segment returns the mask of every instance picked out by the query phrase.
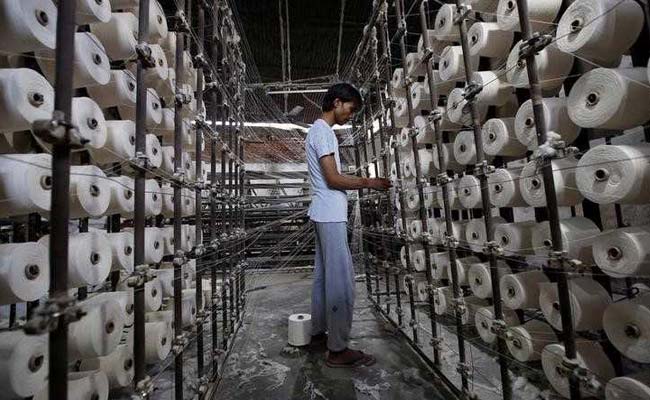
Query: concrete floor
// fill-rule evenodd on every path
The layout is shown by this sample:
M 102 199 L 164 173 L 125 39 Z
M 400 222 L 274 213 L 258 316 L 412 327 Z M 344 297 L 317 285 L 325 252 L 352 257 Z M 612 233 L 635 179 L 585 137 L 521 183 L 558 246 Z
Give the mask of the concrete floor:
M 382 321 L 375 313 L 365 295 L 365 285 L 362 281 L 357 283 L 357 298 L 350 346 L 374 354 L 378 361 L 374 366 L 352 369 L 331 369 L 324 365 L 325 353 L 311 353 L 304 349 L 294 348 L 287 345 L 287 322 L 289 314 L 309 312 L 311 273 L 289 274 L 261 274 L 249 276 L 248 288 L 259 288 L 248 294 L 247 315 L 233 345 L 233 349 L 222 371 L 223 376 L 213 399 L 374 399 L 451 399 L 455 398 L 425 365 L 403 340 L 397 336 L 390 325 Z

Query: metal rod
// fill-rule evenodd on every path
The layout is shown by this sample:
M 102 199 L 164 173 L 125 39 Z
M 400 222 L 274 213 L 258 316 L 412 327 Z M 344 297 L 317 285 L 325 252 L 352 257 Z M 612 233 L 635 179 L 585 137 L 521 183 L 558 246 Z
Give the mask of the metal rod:
M 63 300 L 67 297 L 68 282 L 69 204 L 70 162 L 69 125 L 65 125 L 66 133 L 64 140 L 53 145 L 52 156 L 52 191 L 50 207 L 52 211 L 50 221 L 51 243 L 58 244 L 49 246 L 50 280 L 49 296 L 52 301 Z M 61 113 L 60 118 L 70 124 L 73 90 L 73 74 L 76 2 L 69 1 L 59 4 L 57 19 L 55 61 L 55 100 L 54 109 Z M 56 326 L 49 334 L 48 398 L 67 400 L 68 376 L 67 372 L 68 362 L 68 323 L 65 318 L 58 318 Z
M 476 155 L 476 165 L 480 172 L 478 176 L 480 184 L 481 202 L 486 232 L 486 240 L 488 244 L 494 242 L 493 220 L 487 174 L 488 167 L 483 145 L 480 116 L 474 100 L 470 100 L 468 105 L 471 113 Z M 495 251 L 489 251 L 488 258 L 492 290 L 492 295 L 494 311 L 494 318 L 498 321 L 504 321 L 500 289 L 500 278 Z M 508 368 L 509 360 L 507 356 L 507 345 L 505 339 L 502 335 L 497 335 L 497 345 L 501 379 L 503 400 L 508 400 L 512 399 L 512 386 Z M 466 22 L 466 18 L 459 18 L 458 22 L 465 72 L 465 80 L 468 85 L 472 83 L 472 67 L 470 59 Z M 457 9 L 462 13 L 463 6 L 461 0 L 456 0 Z M 422 19 L 426 24 L 426 19 L 422 15 Z M 424 38 L 428 43 L 428 34 Z M 428 1 L 423 0 L 423 6 Z M 433 77 L 429 76 L 431 82 Z
M 384 68 L 385 72 L 385 78 L 386 82 L 390 82 L 391 78 L 390 64 L 391 56 L 391 52 L 390 45 L 388 41 L 388 30 L 387 17 L 385 12 L 381 12 L 379 19 L 379 26 L 380 40 L 384 57 L 383 58 L 387 65 L 387 68 Z M 395 137 L 395 120 L 394 105 L 391 85 L 389 83 L 386 87 L 387 94 L 389 99 L 388 104 L 389 116 L 391 123 L 391 130 L 389 134 L 390 139 Z M 399 278 L 399 273 L 394 273 L 394 279 L 396 290 L 396 311 L 398 318 L 398 325 L 402 327 L 401 292 L 400 288 L 401 284 Z M 401 171 L 398 171 L 399 162 L 398 151 L 395 151 L 396 176 L 399 183 L 401 177 Z M 400 203 L 402 206 L 404 204 L 400 194 L 398 194 Z M 402 221 L 404 222 L 405 212 L 401 212 Z M 410 258 L 407 253 L 408 261 L 410 263 Z
M 575 330 L 573 324 L 573 318 L 568 289 L 567 277 L 564 260 L 560 258 L 559 262 L 549 261 L 549 268 L 555 272 L 557 280 L 561 319 L 563 330 L 563 339 L 566 358 L 573 361 L 576 359 Z M 542 159 L 541 171 L 543 178 L 552 245 L 552 251 L 556 254 L 561 254 L 564 248 L 559 221 L 559 214 L 551 159 Z M 538 146 L 547 142 L 547 135 L 541 91 L 534 53 L 530 53 L 525 59 L 530 87 L 530 94 L 534 115 Z M 528 11 L 528 3 L 524 0 L 517 0 L 518 12 L 523 42 L 530 40 L 532 36 L 531 26 Z M 578 400 L 581 396 L 578 380 L 576 374 L 569 374 L 570 400 Z
M 176 179 L 173 184 L 173 192 L 174 214 L 173 222 L 174 242 L 174 256 L 173 260 L 174 278 L 173 292 L 174 302 L 174 314 L 175 344 L 182 343 L 183 333 L 182 302 L 182 269 L 185 262 L 185 256 L 182 247 L 182 182 L 179 178 L 184 174 L 182 162 L 183 119 L 182 112 L 183 105 L 181 101 L 175 101 L 174 130 L 174 175 Z M 182 92 L 182 80 L 185 72 L 182 60 L 186 46 L 186 35 L 182 31 L 182 27 L 177 27 L 176 42 L 175 67 L 176 83 L 175 92 L 178 97 Z M 175 382 L 174 386 L 175 400 L 183 400 L 183 354 L 181 350 L 174 355 L 174 376 Z M 180 0 L 178 4 L 179 18 L 180 11 L 184 10 L 184 0 Z
M 195 280 L 196 280 L 195 297 L 197 311 L 197 375 L 200 383 L 204 376 L 204 346 L 203 329 L 205 310 L 203 310 L 202 268 L 198 268 L 198 259 L 203 253 L 203 246 L 202 239 L 203 235 L 202 212 L 202 189 L 204 182 L 202 172 L 202 164 L 203 128 L 196 125 L 195 156 L 195 174 L 197 184 L 195 190 L 195 236 L 197 241 L 195 251 L 197 266 Z M 198 27 L 198 43 L 196 43 L 197 54 L 203 61 L 204 57 L 205 25 L 205 3 L 202 1 L 197 1 L 193 4 L 196 10 Z M 204 79 L 203 65 L 199 64 L 197 73 L 196 107 L 199 113 L 203 107 Z

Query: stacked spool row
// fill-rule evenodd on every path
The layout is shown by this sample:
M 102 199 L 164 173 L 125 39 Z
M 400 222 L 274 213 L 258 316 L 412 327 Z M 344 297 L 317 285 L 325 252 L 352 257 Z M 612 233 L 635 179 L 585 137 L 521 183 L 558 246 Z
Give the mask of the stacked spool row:
M 538 267 L 546 265 L 551 247 L 549 222 L 535 223 L 531 207 L 546 207 L 544 188 L 536 157 L 553 152 L 560 141 L 569 146 L 581 136 L 594 141 L 642 126 L 650 120 L 648 68 L 634 66 L 626 55 L 639 39 L 644 22 L 642 8 L 633 0 L 577 0 L 560 16 L 561 0 L 529 4 L 533 29 L 553 35 L 552 43 L 537 55 L 537 66 L 544 93 L 544 108 L 549 141 L 541 150 L 537 147 L 535 123 L 530 100 L 520 103 L 515 90 L 529 87 L 525 63 L 519 61 L 519 44 L 515 40 L 519 26 L 516 2 L 474 0 L 468 33 L 474 82 L 483 86 L 475 101 L 481 117 L 485 155 L 503 165 L 487 176 L 493 208 L 514 208 L 515 223 L 495 215 L 494 238 L 504 251 L 499 263 L 500 287 L 508 326 L 507 340 L 510 356 L 521 362 L 542 361 L 543 369 L 555 391 L 568 398 L 568 380 L 556 371 L 564 353 L 556 332 L 562 332 L 557 286 Z M 412 215 L 403 234 L 417 240 L 425 237 L 440 246 L 445 232 L 445 219 L 428 218 L 429 232 L 422 232 L 422 223 L 416 215 L 420 205 L 415 180 L 416 173 L 411 150 L 411 133 L 405 96 L 411 96 L 422 176 L 432 178 L 446 170 L 455 174 L 450 193 L 451 207 L 465 217 L 453 222 L 453 236 L 459 240 L 464 256 L 457 261 L 459 284 L 466 288 L 464 323 L 475 325 L 484 342 L 495 343 L 493 310 L 488 300 L 493 297 L 488 264 L 474 253 L 482 253 L 487 238 L 483 218 L 471 218 L 471 210 L 482 207 L 479 180 L 471 173 L 477 160 L 468 104 L 464 97 L 465 73 L 455 5 L 445 4 L 436 13 L 435 28 L 427 32 L 432 44 L 435 84 L 439 97 L 432 103 L 423 58 L 425 51 L 421 37 L 416 52 L 407 54 L 407 70 L 395 69 L 390 83 L 395 99 L 395 126 L 403 130 L 392 139 L 401 156 L 407 211 Z M 570 213 L 586 199 L 599 205 L 620 204 L 642 205 L 650 202 L 650 192 L 646 188 L 650 178 L 650 145 L 629 131 L 625 145 L 599 144 L 581 155 L 570 152 L 552 162 L 558 203 L 562 208 L 560 226 L 568 258 L 580 260 L 586 267 L 596 266 L 610 278 L 645 278 L 650 270 L 650 225 L 640 225 L 602 231 L 593 220 Z M 622 355 L 639 363 L 650 363 L 643 328 L 650 322 L 650 297 L 644 284 L 635 285 L 629 296 L 608 292 L 597 275 L 577 274 L 568 283 L 576 331 L 602 331 Z M 614 366 L 598 342 L 578 340 L 579 362 L 604 386 L 607 398 L 633 393 L 649 399 L 650 381 L 645 374 L 617 378 Z M 415 287 L 421 301 L 428 299 L 425 272 L 427 268 L 439 283 L 450 279 L 449 254 L 432 248 L 432 261 L 427 266 L 422 245 L 413 245 L 410 256 L 416 272 Z M 437 314 L 450 313 L 451 286 L 435 288 L 433 295 Z M 424 188 L 426 209 L 442 208 L 442 189 L 432 185 Z M 431 112 L 438 110 L 442 116 L 441 129 L 447 142 L 442 149 L 436 149 Z M 541 310 L 546 321 L 532 319 L 522 324 L 521 311 Z M 604 397 L 594 386 L 582 385 L 583 393 Z M 567 82 L 567 78 L 579 70 L 578 80 Z M 442 152 L 444 165 L 439 165 L 437 151 Z M 394 223 L 398 233 L 402 228 L 400 218 Z M 400 252 L 404 269 L 406 248 Z M 407 94 L 406 81 L 413 82 Z M 396 178 L 394 163 L 390 175 Z
M 129 386 L 133 378 L 133 289 L 127 285 L 127 278 L 133 271 L 134 238 L 130 227 L 118 232 L 106 232 L 103 228 L 108 216 L 119 214 L 122 225 L 128 225 L 134 214 L 134 169 L 129 162 L 135 157 L 136 51 L 138 24 L 138 0 L 89 1 L 78 0 L 75 20 L 81 29 L 75 34 L 73 83 L 75 91 L 71 119 L 83 144 L 73 155 L 70 177 L 70 218 L 90 218 L 90 232 L 70 233 L 68 288 L 90 288 L 90 296 L 79 305 L 88 315 L 70 325 L 68 340 L 70 361 L 77 360 L 79 371 L 69 375 L 69 398 L 81 398 L 93 392 L 99 400 L 108 398 L 109 389 Z M 0 55 L 0 191 L 3 204 L 0 208 L 0 217 L 10 219 L 37 213 L 47 220 L 54 211 L 50 209 L 52 183 L 50 145 L 31 131 L 34 121 L 51 119 L 54 108 L 54 59 L 57 7 L 51 0 L 37 0 L 26 2 L 5 1 L 0 4 Z M 196 215 L 194 181 L 209 181 L 207 165 L 203 166 L 204 176 L 195 178 L 195 135 L 192 119 L 206 113 L 196 109 L 197 72 L 189 52 L 185 51 L 181 60 L 176 60 L 175 32 L 168 32 L 167 19 L 159 2 L 150 0 L 148 41 L 156 66 L 145 70 L 147 90 L 146 125 L 146 155 L 148 159 L 145 202 L 145 217 L 164 221 L 174 214 L 172 178 L 174 171 L 174 136 L 175 62 L 183 62 L 182 92 L 187 100 L 183 108 L 183 135 L 182 172 L 188 185 L 182 189 L 181 215 L 185 217 Z M 173 337 L 173 266 L 162 259 L 174 252 L 173 226 L 158 225 L 145 228 L 145 263 L 156 266 L 154 279 L 145 284 L 146 336 L 146 363 L 151 364 L 162 361 L 170 353 Z M 19 331 L 0 333 L 0 346 L 6 355 L 0 366 L 1 398 L 47 398 L 47 340 L 45 336 L 28 336 Z M 0 269 L 1 305 L 45 299 L 49 286 L 48 235 L 44 235 L 37 242 L 0 244 Z M 197 312 L 194 293 L 196 261 L 192 260 L 183 266 L 183 328 L 192 327 Z M 183 224 L 181 249 L 189 251 L 202 242 L 193 225 Z M 103 292 L 110 271 L 119 271 L 120 276 L 114 292 Z M 202 282 L 205 306 L 211 304 L 210 280 Z M 86 150 L 91 164 L 83 162 Z

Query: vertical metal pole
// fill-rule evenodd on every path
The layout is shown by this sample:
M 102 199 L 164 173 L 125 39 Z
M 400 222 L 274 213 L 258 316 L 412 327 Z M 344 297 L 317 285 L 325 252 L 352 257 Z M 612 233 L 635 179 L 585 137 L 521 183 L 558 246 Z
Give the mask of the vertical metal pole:
M 552 256 L 548 266 L 554 271 L 557 279 L 559 303 L 563 330 L 563 339 L 565 350 L 565 355 L 568 360 L 575 361 L 576 357 L 575 332 L 573 324 L 573 318 L 568 290 L 568 285 L 564 259 L 561 255 L 564 248 L 562 238 L 559 221 L 559 216 L 555 186 L 551 163 L 550 159 L 542 159 L 541 171 L 543 178 L 552 245 Z M 530 86 L 530 95 L 533 108 L 538 144 L 542 146 L 547 140 L 547 136 L 542 99 L 543 99 L 537 71 L 534 53 L 530 53 L 525 59 Z M 528 3 L 524 0 L 517 0 L 517 4 L 523 42 L 529 41 L 533 35 L 528 13 Z M 578 380 L 576 374 L 569 374 L 570 396 L 571 400 L 578 400 L 581 396 Z
M 203 329 L 205 311 L 203 305 L 202 269 L 199 265 L 199 258 L 203 253 L 203 244 L 202 235 L 203 231 L 202 216 L 202 189 L 204 182 L 202 175 L 202 157 L 203 135 L 203 128 L 196 124 L 195 157 L 195 173 L 197 184 L 195 190 L 195 236 L 197 241 L 195 253 L 196 257 L 196 285 L 195 296 L 197 311 L 197 375 L 200 383 L 204 375 L 204 365 L 203 350 L 204 346 Z M 194 3 L 198 19 L 198 32 L 197 55 L 202 61 L 204 53 L 205 27 L 205 5 L 203 1 L 198 1 Z M 204 94 L 203 82 L 204 78 L 203 65 L 198 65 L 197 77 L 196 106 L 199 113 L 203 107 L 203 92 Z
M 359 188 L 357 191 L 358 197 L 358 202 L 360 209 L 360 228 L 359 237 L 361 252 L 363 255 L 365 274 L 367 297 L 372 300 L 372 291 L 370 274 L 366 249 L 364 238 L 365 220 L 364 216 L 363 197 L 363 189 Z M 354 138 L 354 156 L 356 172 L 356 176 L 362 177 L 361 165 L 361 161 L 359 147 L 359 138 Z M 352 130 L 353 136 L 356 134 L 358 127 L 356 120 L 352 120 Z
M 222 345 L 223 349 L 227 349 L 229 320 L 228 313 L 228 299 L 226 290 L 230 290 L 228 286 L 228 277 L 226 271 L 227 266 L 225 260 L 222 259 L 226 257 L 227 251 L 224 247 L 221 253 L 221 266 L 222 284 L 221 288 L 222 302 Z M 226 238 L 226 205 L 227 201 L 226 180 L 226 148 L 224 143 L 221 150 L 221 233 L 222 238 Z M 227 140 L 227 127 L 226 123 L 229 113 L 229 106 L 224 102 L 222 109 L 222 131 L 224 140 Z M 226 246 L 229 246 L 226 241 Z
M 146 377 L 145 364 L 145 322 L 144 281 L 134 288 L 134 361 L 135 373 L 134 382 L 137 390 L 139 382 L 143 381 Z M 134 267 L 138 268 L 144 264 L 145 229 L 145 170 L 137 167 L 135 174 L 134 189 Z M 147 89 L 144 77 L 145 60 L 139 56 L 137 64 L 136 79 L 137 86 L 136 91 L 136 124 L 135 147 L 136 154 L 146 155 L 146 123 Z M 139 16 L 138 43 L 142 44 L 146 42 L 149 30 L 149 0 L 142 0 L 139 5 Z
M 184 173 L 182 163 L 182 157 L 183 149 L 182 144 L 183 124 L 182 109 L 183 105 L 181 101 L 176 100 L 174 121 L 175 125 L 174 134 L 174 175 L 176 179 L 173 185 L 174 216 L 173 220 L 174 242 L 174 257 L 173 261 L 174 275 L 174 283 L 173 287 L 174 297 L 174 316 L 175 344 L 182 343 L 183 332 L 182 303 L 182 267 L 185 262 L 183 249 L 181 248 L 182 240 L 182 184 L 180 178 Z M 185 36 L 182 27 L 178 26 L 176 36 L 176 61 L 175 65 L 176 83 L 176 95 L 180 97 L 182 88 L 181 84 L 184 72 L 183 63 L 183 55 L 186 47 Z M 175 383 L 174 388 L 176 400 L 183 400 L 183 351 L 175 353 L 174 362 Z M 184 10 L 184 0 L 180 0 L 178 4 L 178 17 L 182 17 L 180 13 Z
M 385 78 L 386 82 L 391 82 L 391 71 L 390 67 L 392 58 L 391 54 L 390 45 L 388 38 L 388 26 L 386 12 L 381 12 L 380 17 L 380 28 L 379 30 L 383 53 L 386 64 L 385 73 Z M 401 307 L 401 284 L 398 273 L 394 273 L 394 278 L 396 293 L 396 311 L 398 318 L 398 324 L 402 327 L 402 317 L 403 313 Z M 389 114 L 391 125 L 390 137 L 393 139 L 396 131 L 394 107 L 391 84 L 387 84 L 387 93 L 390 100 L 388 104 L 389 110 Z M 397 181 L 401 182 L 401 172 L 399 166 L 399 157 L 398 150 L 395 148 L 394 155 L 395 153 L 396 175 Z M 405 214 L 404 207 L 400 207 L 400 212 L 403 224 L 403 230 L 405 230 Z M 399 191 L 398 193 L 400 204 L 403 205 L 404 203 L 403 195 Z M 407 251 L 407 263 L 410 263 L 410 256 Z M 395 190 L 399 190 L 397 187 Z
M 484 151 L 479 111 L 474 100 L 470 98 L 469 103 L 472 121 L 476 154 L 476 162 L 479 180 L 483 213 L 485 224 L 488 254 L 494 311 L 494 318 L 498 321 L 503 322 L 503 314 L 500 289 L 500 280 L 495 248 L 489 244 L 494 244 L 493 219 L 491 211 L 491 204 L 487 178 L 488 166 Z M 512 389 L 510 376 L 508 370 L 507 346 L 503 335 L 497 335 L 497 347 L 502 385 L 502 392 L 504 400 L 510 400 L 512 396 Z M 471 85 L 472 73 L 466 23 L 465 18 L 459 18 L 458 22 L 465 70 L 465 78 L 467 85 Z M 462 13 L 463 7 L 461 0 L 456 0 L 457 9 Z M 428 35 L 424 34 L 425 39 L 428 43 Z M 423 21 L 426 25 L 426 18 L 422 16 Z M 429 82 L 433 82 L 431 75 Z M 423 0 L 425 6 L 427 0 Z
M 69 234 L 68 230 L 69 216 L 70 149 L 69 138 L 70 129 L 66 127 L 65 139 L 61 142 L 54 144 L 52 155 L 52 185 L 50 226 L 51 230 L 51 243 L 58 244 L 49 246 L 49 260 L 51 268 L 50 279 L 50 300 L 65 299 L 67 295 Z M 76 27 L 74 22 L 76 2 L 68 1 L 59 3 L 57 21 L 55 63 L 55 110 L 61 113 L 60 117 L 69 124 L 72 108 L 73 84 L 74 41 Z M 50 332 L 49 339 L 48 396 L 53 399 L 67 400 L 68 332 L 68 322 L 63 318 L 58 318 L 56 328 Z

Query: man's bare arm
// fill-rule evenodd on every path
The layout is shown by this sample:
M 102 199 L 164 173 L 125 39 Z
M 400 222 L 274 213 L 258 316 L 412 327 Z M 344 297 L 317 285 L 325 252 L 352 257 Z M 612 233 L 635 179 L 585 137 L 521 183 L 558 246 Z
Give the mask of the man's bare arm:
M 386 190 L 391 187 L 390 181 L 383 178 L 366 178 L 354 176 L 343 175 L 338 172 L 335 159 L 333 155 L 328 155 L 320 158 L 319 160 L 324 176 L 327 183 L 330 188 L 341 190 L 352 190 L 366 188 L 370 188 L 378 190 Z

